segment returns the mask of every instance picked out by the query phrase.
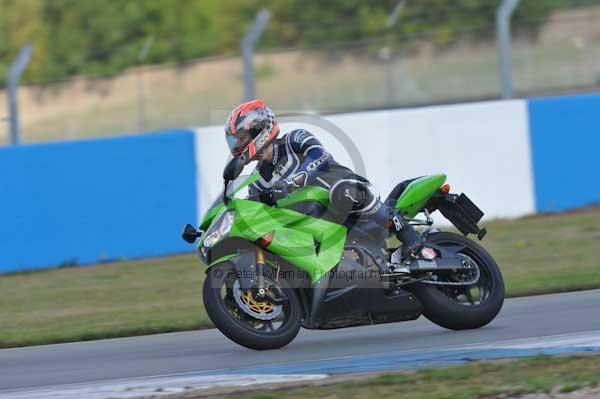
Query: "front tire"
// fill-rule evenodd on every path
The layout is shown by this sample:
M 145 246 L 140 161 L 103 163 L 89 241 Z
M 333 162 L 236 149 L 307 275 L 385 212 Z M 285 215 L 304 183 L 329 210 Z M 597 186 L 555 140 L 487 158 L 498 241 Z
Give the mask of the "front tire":
M 253 317 L 242 309 L 238 302 L 240 297 L 239 286 L 236 282 L 234 265 L 230 263 L 224 263 L 210 269 L 204 282 L 203 297 L 205 308 L 209 317 L 218 329 L 231 340 L 245 347 L 256 350 L 278 349 L 290 343 L 297 335 L 301 326 L 302 318 L 302 311 L 300 302 L 294 290 L 289 287 L 283 279 L 276 282 L 279 289 L 285 294 L 286 300 L 280 306 L 280 315 L 275 319 L 260 319 Z M 254 308 L 268 313 L 268 307 L 263 304 L 255 304 Z M 262 317 L 261 314 L 256 313 L 255 317 Z M 266 313 L 263 317 L 269 317 Z
M 478 301 L 473 299 L 473 295 L 468 291 L 475 287 L 463 288 L 457 288 L 450 286 L 429 285 L 421 283 L 416 285 L 414 293 L 424 306 L 424 316 L 437 325 L 453 330 L 460 330 L 480 328 L 488 324 L 497 316 L 503 305 L 505 293 L 503 278 L 497 264 L 485 249 L 473 241 L 463 236 L 454 233 L 443 232 L 430 234 L 426 242 L 442 246 L 454 246 L 459 245 L 465 248 L 459 252 L 473 259 L 480 270 L 480 279 L 478 284 L 485 284 L 485 288 L 479 288 Z

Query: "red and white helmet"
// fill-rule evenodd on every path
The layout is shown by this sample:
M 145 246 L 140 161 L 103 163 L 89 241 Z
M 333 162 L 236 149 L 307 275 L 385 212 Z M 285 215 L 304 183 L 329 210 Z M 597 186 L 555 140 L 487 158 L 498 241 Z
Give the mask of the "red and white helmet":
M 265 104 L 262 100 L 253 100 L 240 105 L 233 110 L 228 117 L 225 127 L 226 139 L 231 152 L 234 157 L 239 157 L 246 165 L 253 160 L 261 150 L 275 139 L 279 132 L 279 127 L 277 119 L 274 114 Z

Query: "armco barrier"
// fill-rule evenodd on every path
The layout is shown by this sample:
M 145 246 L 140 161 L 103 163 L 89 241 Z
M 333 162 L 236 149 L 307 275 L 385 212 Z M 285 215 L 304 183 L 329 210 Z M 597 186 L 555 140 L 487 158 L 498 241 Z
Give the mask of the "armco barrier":
M 107 260 L 165 255 L 191 250 L 179 237 L 183 223 L 196 220 L 196 180 L 193 133 L 187 130 L 173 130 L 160 133 L 106 139 L 0 148 L 0 272 L 56 266 L 63 264 L 84 264 Z
M 600 201 L 600 94 L 531 99 L 528 104 L 536 203 L 536 210 L 540 212 L 566 210 Z

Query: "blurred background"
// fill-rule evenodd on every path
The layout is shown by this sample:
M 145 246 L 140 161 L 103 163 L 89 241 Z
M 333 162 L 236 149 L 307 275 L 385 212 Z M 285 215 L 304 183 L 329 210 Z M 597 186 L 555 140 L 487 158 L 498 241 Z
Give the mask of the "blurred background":
M 335 0 L 329 1 L 301 0 L 144 0 L 110 1 L 37 0 L 0 0 L 0 76 L 5 76 L 13 59 L 25 44 L 33 45 L 33 56 L 21 80 L 19 99 L 22 141 L 29 142 L 102 136 L 186 126 L 212 125 L 211 110 L 227 110 L 243 99 L 244 69 L 240 54 L 241 42 L 260 9 L 267 9 L 272 15 L 257 43 L 254 65 L 256 92 L 274 108 L 327 112 L 404 107 L 500 98 L 501 90 L 497 13 L 501 2 L 497 0 L 370 0 Z M 512 14 L 511 68 L 515 97 L 599 90 L 600 79 L 600 0 L 523 0 Z M 0 142 L 9 142 L 5 84 L 0 80 Z
M 432 173 L 446 173 L 455 193 L 465 192 L 486 214 L 484 222 L 489 234 L 482 243 L 500 263 L 509 296 L 600 288 L 600 178 L 597 161 L 600 144 L 600 0 L 0 0 L 0 347 L 29 345 L 212 327 L 200 300 L 204 274 L 193 247 L 180 239 L 182 225 L 197 222 L 222 187 L 222 168 L 228 154 L 222 128 L 227 112 L 245 99 L 258 96 L 277 112 L 318 113 L 344 131 L 359 150 L 369 178 L 384 196 L 401 180 Z M 346 164 L 344 147 L 316 127 L 314 132 L 336 158 Z

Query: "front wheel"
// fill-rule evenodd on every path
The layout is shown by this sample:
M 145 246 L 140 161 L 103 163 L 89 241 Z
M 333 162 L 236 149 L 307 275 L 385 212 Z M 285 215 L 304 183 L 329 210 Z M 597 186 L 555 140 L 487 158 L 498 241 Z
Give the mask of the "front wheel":
M 456 330 L 472 329 L 484 326 L 491 322 L 499 312 L 503 304 L 505 292 L 503 279 L 500 271 L 496 263 L 486 250 L 472 240 L 457 234 L 445 232 L 430 234 L 426 243 L 454 247 L 459 246 L 464 248 L 459 252 L 472 260 L 479 270 L 479 280 L 470 286 L 454 285 L 452 283 L 460 283 L 461 276 L 447 275 L 436 276 L 437 285 L 432 285 L 420 283 L 415 286 L 414 293 L 424 306 L 424 315 L 432 322 L 445 328 Z M 443 285 L 444 282 L 451 283 L 447 285 Z
M 293 340 L 298 333 L 302 320 L 302 311 L 300 302 L 294 290 L 289 287 L 283 279 L 276 281 L 265 278 L 267 296 L 257 296 L 253 289 L 245 291 L 241 290 L 234 265 L 227 263 L 211 268 L 204 283 L 203 296 L 204 304 L 208 315 L 218 329 L 231 340 L 250 349 L 260 350 L 275 349 L 283 347 Z M 277 301 L 270 299 L 274 297 Z

